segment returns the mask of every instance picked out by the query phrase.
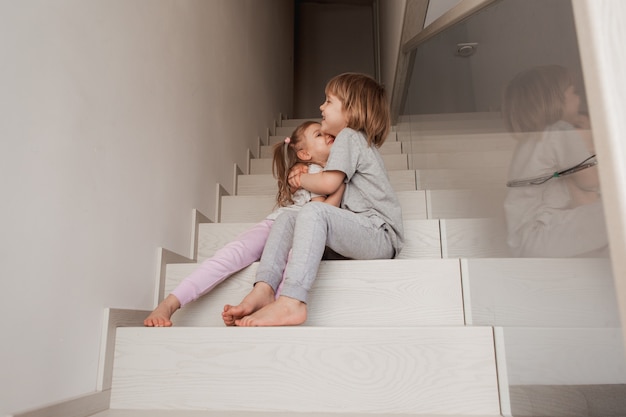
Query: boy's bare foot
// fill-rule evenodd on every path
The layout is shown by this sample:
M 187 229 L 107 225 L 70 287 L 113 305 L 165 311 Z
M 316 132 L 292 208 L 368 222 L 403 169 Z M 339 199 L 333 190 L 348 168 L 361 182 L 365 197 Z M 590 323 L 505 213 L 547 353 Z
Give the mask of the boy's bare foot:
M 237 306 L 225 305 L 222 313 L 222 317 L 225 325 L 230 326 L 236 325 L 236 321 L 255 312 L 268 304 L 272 303 L 275 299 L 274 290 L 270 285 L 264 282 L 257 282 L 253 289 Z
M 180 301 L 173 295 L 171 294 L 166 297 L 144 321 L 144 325 L 150 327 L 168 327 L 172 326 L 171 317 L 176 310 L 180 308 Z
M 280 296 L 276 301 L 260 309 L 254 313 L 239 320 L 235 321 L 236 325 L 245 327 L 256 326 L 285 326 L 298 325 L 304 323 L 307 318 L 307 308 L 305 303 L 299 300 L 285 296 Z

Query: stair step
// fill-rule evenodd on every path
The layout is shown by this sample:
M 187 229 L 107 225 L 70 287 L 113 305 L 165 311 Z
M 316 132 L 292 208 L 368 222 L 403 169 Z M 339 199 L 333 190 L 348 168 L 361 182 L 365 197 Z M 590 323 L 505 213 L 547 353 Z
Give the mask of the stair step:
M 508 173 L 508 167 L 481 167 L 479 168 L 436 169 L 420 169 L 415 171 L 417 189 L 466 189 L 489 188 L 503 188 L 506 184 Z
M 444 113 L 416 114 L 406 115 L 402 115 L 398 118 L 400 123 L 416 123 L 428 121 L 453 121 L 476 120 L 500 120 L 502 117 L 500 112 L 486 111 L 481 112 L 466 112 Z
M 383 154 L 382 156 L 386 169 L 390 171 L 393 170 L 408 170 L 408 159 L 406 154 Z M 256 158 L 250 160 L 250 174 L 272 174 L 272 158 Z
M 396 141 L 387 141 L 378 149 L 382 155 L 391 154 L 402 154 L 402 149 L 403 143 Z M 285 139 L 282 137 L 272 136 L 270 140 L 271 145 L 265 145 L 261 146 L 260 158 L 273 158 L 273 150 L 275 142 L 281 142 Z
M 264 219 L 268 214 L 272 212 L 276 203 L 275 195 L 239 195 L 235 196 L 221 196 L 221 205 L 220 222 L 224 223 L 229 222 L 258 222 Z M 396 193 L 398 197 L 403 213 L 403 219 L 426 219 L 426 208 L 425 195 L 424 191 L 402 191 Z
M 297 118 L 295 119 L 284 119 L 280 121 L 280 126 L 285 127 L 290 127 L 294 128 L 305 122 L 310 121 L 314 121 L 320 123 L 321 123 L 322 118 Z
M 440 222 L 442 258 L 507 258 L 511 257 L 510 251 L 506 240 L 507 236 L 506 225 L 502 217 L 490 218 L 454 219 L 441 219 Z
M 513 150 L 516 144 L 515 140 L 511 138 L 508 133 L 495 133 L 497 134 L 463 135 L 454 135 L 444 136 L 437 138 L 416 138 L 415 140 L 405 139 L 401 142 L 403 152 L 409 154 L 429 152 L 475 152 Z
M 504 217 L 503 206 L 506 190 L 501 188 L 495 189 L 486 188 L 473 190 L 430 190 L 400 191 L 396 192 L 402 211 L 403 219 L 407 220 L 445 218 L 450 219 L 487 217 L 500 218 Z M 233 196 L 222 196 L 221 205 L 220 222 L 258 222 L 267 216 L 275 207 L 275 196 L 270 194 L 260 195 L 253 194 L 249 195 L 244 194 Z M 258 187 L 262 189 L 269 188 L 269 186 Z M 267 178 L 255 178 L 260 181 Z
M 412 169 L 461 169 L 484 168 L 504 168 L 508 169 L 512 156 L 512 150 L 509 149 L 505 150 L 488 150 L 480 152 L 471 151 L 443 152 L 427 152 L 411 153 L 409 162 Z
M 477 168 L 415 169 L 388 170 L 388 176 L 395 191 L 451 189 L 468 189 L 491 188 L 503 189 L 506 185 L 508 173 L 508 167 L 481 167 Z M 237 191 L 240 194 L 276 194 L 276 183 L 271 174 L 271 167 L 269 173 L 254 175 L 239 175 Z M 263 184 L 257 186 L 257 181 Z
M 242 174 L 237 176 L 237 184 L 236 195 L 275 195 L 277 191 L 277 183 L 272 174 L 267 174 L 245 175 Z M 389 180 L 395 192 L 416 190 L 415 175 L 415 170 L 398 170 L 394 171 L 388 171 Z
M 558 385 L 587 385 L 626 384 L 626 359 L 624 355 L 624 345 L 620 328 L 560 328 L 506 327 L 496 329 L 496 340 L 498 355 L 506 358 L 506 373 L 509 384 L 515 386 L 539 385 L 543 386 Z
M 514 385 L 509 387 L 511 402 L 512 415 L 518 416 L 626 416 L 626 384 L 604 384 L 582 385 L 576 385 Z
M 279 412 L 346 413 L 467 414 L 499 415 L 499 403 L 492 328 L 475 327 L 371 328 L 276 327 L 264 328 L 203 328 L 199 327 L 145 328 L 126 327 L 117 329 L 116 350 L 111 397 L 111 409 L 187 409 Z
M 295 127 L 289 126 L 284 126 L 282 127 L 276 127 L 274 133 L 269 136 L 269 140 L 268 144 L 271 145 L 282 141 L 293 133 Z M 396 132 L 392 130 L 388 135 L 385 142 L 390 141 L 396 141 L 397 137 Z
M 611 268 L 610 259 L 588 258 L 590 259 L 570 258 L 568 259 L 463 259 L 461 263 L 465 297 L 471 302 L 466 307 L 467 323 L 477 325 L 549 327 L 620 327 L 620 321 Z
M 409 326 L 456 325 L 462 326 L 464 322 L 459 261 L 454 259 L 406 260 L 361 260 L 321 261 L 318 277 L 310 293 L 308 320 L 304 326 L 356 326 L 360 327 L 383 326 L 392 327 Z M 204 296 L 180 309 L 172 318 L 175 326 L 224 326 L 221 315 L 224 304 L 238 304 L 252 288 L 258 263 L 254 264 L 233 275 Z M 172 264 L 167 266 L 165 293 L 170 292 L 196 268 L 198 264 Z
M 405 240 L 405 244 L 398 258 L 399 259 L 428 259 L 441 258 L 441 250 L 440 227 L 438 220 L 404 220 Z M 199 229 L 197 260 L 201 262 L 210 257 L 227 243 L 235 239 L 238 235 L 252 227 L 255 223 L 243 222 L 245 223 L 206 223 L 200 224 Z
M 458 189 L 430 190 L 426 190 L 426 194 L 427 214 L 428 218 L 450 219 L 465 218 L 504 218 L 504 202 L 507 192 L 507 188 L 502 186 L 494 188 Z
M 339 417 L 364 417 L 364 413 L 339 413 L 335 411 L 327 413 L 311 412 L 278 412 L 272 411 L 268 412 L 248 411 L 230 411 L 226 412 L 222 410 L 215 411 L 209 410 L 166 410 L 136 409 L 132 410 L 126 409 L 111 409 L 92 415 L 92 417 Z M 408 414 L 388 413 L 384 412 L 382 413 L 367 413 L 366 417 L 442 417 L 442 414 Z M 445 417 L 495 417 L 492 415 L 469 413 L 471 414 L 446 414 Z
M 495 188 L 461 189 L 453 190 L 425 190 L 426 211 L 428 218 L 460 218 L 483 217 L 504 217 L 503 207 L 507 189 L 503 186 Z M 255 195 L 266 196 L 274 196 L 277 188 L 276 181 L 272 175 L 239 175 L 237 189 L 237 196 L 251 196 Z M 399 198 L 407 198 L 413 191 L 397 190 L 396 188 L 403 188 L 401 184 L 392 184 Z M 403 209 L 409 210 L 412 208 L 403 206 Z M 414 191 L 416 193 L 424 193 L 424 191 Z

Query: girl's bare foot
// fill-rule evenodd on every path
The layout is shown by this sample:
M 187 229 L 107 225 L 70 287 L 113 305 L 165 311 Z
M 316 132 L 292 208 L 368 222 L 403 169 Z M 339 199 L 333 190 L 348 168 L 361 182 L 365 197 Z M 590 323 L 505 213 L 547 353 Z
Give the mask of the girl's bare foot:
M 225 305 L 222 314 L 223 322 L 228 326 L 234 326 L 238 320 L 253 313 L 274 301 L 275 297 L 273 288 L 268 284 L 264 282 L 258 282 L 253 288 L 252 290 L 237 306 Z
M 236 326 L 285 326 L 298 325 L 304 323 L 307 317 L 307 308 L 305 303 L 299 300 L 285 296 L 280 296 L 276 301 L 260 309 L 254 313 L 239 320 L 235 320 Z
M 171 317 L 176 310 L 180 308 L 180 301 L 173 295 L 171 294 L 166 297 L 144 321 L 144 325 L 150 327 L 168 327 L 172 326 Z

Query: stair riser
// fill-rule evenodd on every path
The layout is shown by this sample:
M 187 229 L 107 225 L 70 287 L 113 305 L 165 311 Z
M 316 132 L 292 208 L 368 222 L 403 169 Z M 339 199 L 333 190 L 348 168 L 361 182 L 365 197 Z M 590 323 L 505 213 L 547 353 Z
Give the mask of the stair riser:
M 239 410 L 309 412 L 322 412 L 486 414 L 497 415 L 499 411 L 492 331 L 488 328 L 407 328 L 402 329 L 314 328 L 297 327 L 293 328 L 224 328 L 220 329 L 180 328 L 161 329 L 123 328 L 118 330 L 116 364 L 111 402 L 111 408 Z
M 315 284 L 310 293 L 306 326 L 336 326 L 379 327 L 450 325 L 462 326 L 464 322 L 459 260 L 416 260 L 322 261 Z M 208 294 L 178 311 L 173 317 L 175 326 L 224 326 L 220 315 L 225 304 L 238 304 L 252 288 L 258 264 L 256 263 L 230 277 Z M 181 264 L 168 266 L 166 292 L 170 292 L 194 269 L 196 265 Z

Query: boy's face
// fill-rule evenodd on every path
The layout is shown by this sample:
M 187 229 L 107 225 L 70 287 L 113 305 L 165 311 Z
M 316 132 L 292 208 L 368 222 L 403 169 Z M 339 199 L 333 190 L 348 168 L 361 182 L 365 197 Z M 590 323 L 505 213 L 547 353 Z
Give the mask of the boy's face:
M 328 93 L 325 102 L 320 107 L 322 115 L 322 131 L 336 137 L 339 132 L 347 126 L 347 117 L 344 111 L 342 102 L 335 95 Z
M 301 149 L 298 152 L 298 157 L 303 160 L 304 160 L 324 166 L 330 153 L 331 147 L 334 141 L 334 137 L 330 135 L 322 133 L 320 124 L 313 124 L 304 131 L 304 137 Z

